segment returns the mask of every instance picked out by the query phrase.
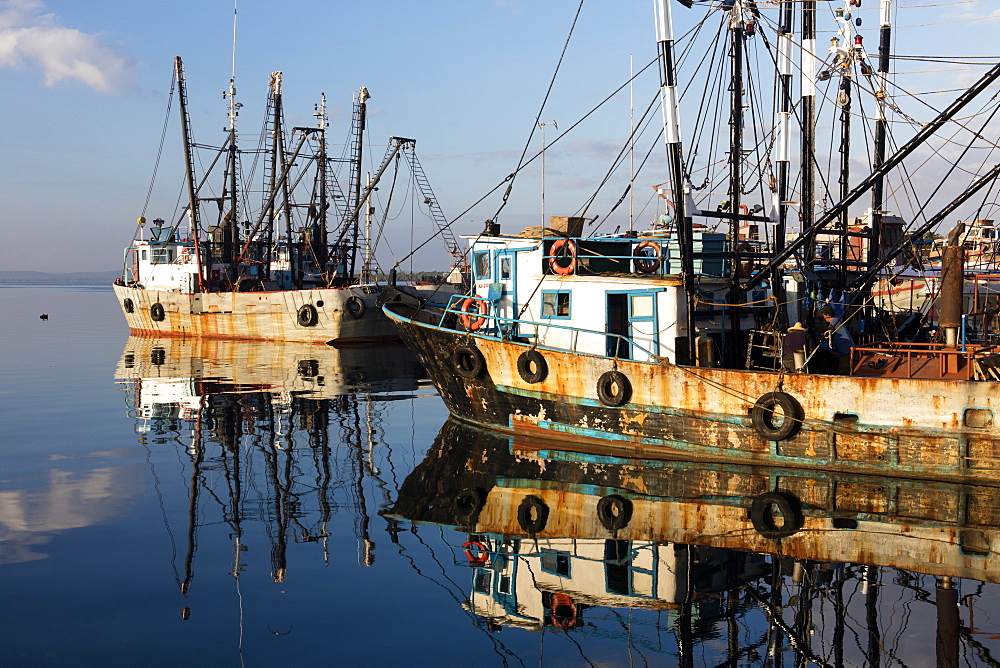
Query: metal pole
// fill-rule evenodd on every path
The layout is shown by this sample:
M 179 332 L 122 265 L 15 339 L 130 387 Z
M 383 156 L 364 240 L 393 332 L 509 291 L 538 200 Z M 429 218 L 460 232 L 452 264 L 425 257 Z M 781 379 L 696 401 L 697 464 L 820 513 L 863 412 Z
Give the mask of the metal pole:
M 546 147 L 545 138 L 545 127 L 549 125 L 555 126 L 557 130 L 558 128 L 555 121 L 548 123 L 539 123 L 538 125 L 541 129 L 542 146 L 541 153 L 541 206 L 542 226 L 546 228 L 545 205 L 545 151 Z
M 674 43 L 670 0 L 654 0 L 660 70 L 660 96 L 666 149 L 673 192 L 674 218 L 681 255 L 682 275 L 687 301 L 684 317 L 687 328 L 687 353 L 688 363 L 693 364 L 695 359 L 695 326 L 694 319 L 695 307 L 694 262 L 692 252 L 693 237 L 690 219 L 686 210 L 686 199 L 680 133 L 679 110 L 673 49 Z

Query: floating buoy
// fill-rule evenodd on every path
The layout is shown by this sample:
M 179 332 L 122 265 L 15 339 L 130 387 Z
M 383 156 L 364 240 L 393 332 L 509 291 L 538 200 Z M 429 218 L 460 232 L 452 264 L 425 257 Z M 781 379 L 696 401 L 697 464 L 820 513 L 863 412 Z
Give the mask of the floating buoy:
M 48 318 L 48 314 L 44 313 L 39 316 L 41 320 L 47 320 Z

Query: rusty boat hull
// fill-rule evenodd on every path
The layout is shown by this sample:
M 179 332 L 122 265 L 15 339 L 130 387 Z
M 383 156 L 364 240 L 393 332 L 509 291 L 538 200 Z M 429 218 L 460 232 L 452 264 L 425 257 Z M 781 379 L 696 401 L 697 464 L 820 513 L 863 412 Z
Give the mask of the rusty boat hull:
M 539 439 L 559 441 L 581 451 L 651 457 L 680 455 L 708 460 L 814 468 L 891 475 L 989 481 L 996 481 L 1000 456 L 1000 430 L 993 418 L 1000 402 L 1000 382 L 802 374 L 680 366 L 663 359 L 636 361 L 542 347 L 481 333 L 457 330 L 435 310 L 419 310 L 400 303 L 384 307 L 406 344 L 415 351 L 454 417 L 480 426 Z M 759 399 L 775 391 L 792 397 L 800 404 L 804 416 L 794 435 L 777 440 L 766 439 L 755 427 L 752 414 Z M 613 369 L 625 375 L 631 386 L 630 398 L 619 406 L 607 406 L 598 398 L 599 377 Z M 532 348 L 543 355 L 548 369 L 543 381 L 527 382 L 518 371 L 518 358 Z M 464 377 L 455 362 L 455 350 L 461 347 L 476 349 L 484 364 L 476 377 Z
M 392 324 L 375 302 L 383 286 L 367 285 L 347 287 L 255 292 L 200 292 L 190 293 L 142 288 L 115 284 L 114 291 L 131 332 L 136 335 L 194 337 L 245 340 L 264 340 L 341 345 L 359 345 L 397 341 L 399 337 Z M 442 290 L 441 285 L 430 288 L 415 286 L 404 288 L 416 296 L 430 297 Z M 454 288 L 444 286 L 450 295 Z
M 546 447 L 534 439 L 501 435 L 450 421 L 445 424 L 423 462 L 405 479 L 395 504 L 388 514 L 414 523 L 444 526 L 476 536 L 502 539 L 529 538 L 544 546 L 550 540 L 600 541 L 613 540 L 695 545 L 824 562 L 862 564 L 902 569 L 918 573 L 999 582 L 1000 487 L 779 467 L 703 463 L 681 460 L 660 461 L 587 455 Z M 772 527 L 754 507 L 777 496 L 785 506 L 784 527 Z M 544 521 L 527 531 L 521 507 L 527 497 L 545 508 Z M 601 512 L 601 505 L 614 498 L 629 511 L 616 522 Z

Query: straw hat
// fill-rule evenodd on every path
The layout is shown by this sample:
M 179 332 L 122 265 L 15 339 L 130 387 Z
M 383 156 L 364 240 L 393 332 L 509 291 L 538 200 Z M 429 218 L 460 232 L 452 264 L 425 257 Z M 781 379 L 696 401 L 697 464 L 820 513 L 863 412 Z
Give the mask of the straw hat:
M 802 322 L 796 322 L 792 327 L 788 328 L 788 332 L 795 331 L 804 331 L 802 332 L 809 331 L 800 323 Z

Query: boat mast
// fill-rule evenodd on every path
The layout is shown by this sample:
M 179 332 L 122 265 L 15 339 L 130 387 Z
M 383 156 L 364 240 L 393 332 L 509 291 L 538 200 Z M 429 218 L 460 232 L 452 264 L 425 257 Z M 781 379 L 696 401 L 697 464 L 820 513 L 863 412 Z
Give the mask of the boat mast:
M 228 100 L 227 118 L 229 119 L 228 140 L 228 148 L 226 170 L 227 176 L 225 188 L 230 192 L 223 192 L 223 200 L 228 199 L 230 209 L 221 223 L 222 243 L 220 260 L 225 263 L 230 285 L 234 284 L 237 279 L 234 263 L 235 251 L 240 246 L 238 217 L 237 163 L 238 159 L 236 121 L 241 104 L 236 102 L 235 76 L 230 79 L 228 91 L 223 93 L 223 97 Z
M 799 238 L 787 245 L 783 251 L 776 253 L 762 270 L 748 279 L 741 287 L 742 291 L 748 291 L 759 285 L 774 268 L 787 260 L 807 243 L 810 238 L 822 230 L 839 216 L 840 212 L 855 202 L 872 187 L 874 182 L 896 167 L 908 156 L 981 93 L 1000 77 L 1000 62 L 986 73 L 932 120 L 923 124 L 918 133 L 900 147 L 868 176 L 852 189 L 850 193 L 811 225 L 807 227 L 803 224 L 803 230 Z M 897 244 L 898 249 L 902 249 L 902 244 Z M 898 250 L 890 256 L 898 255 Z
M 681 256 L 681 265 L 684 289 L 687 297 L 684 319 L 687 325 L 687 358 L 691 364 L 695 359 L 695 337 L 693 316 L 695 311 L 694 259 L 692 253 L 693 238 L 691 220 L 686 209 L 682 151 L 680 133 L 679 111 L 673 49 L 674 45 L 672 18 L 669 0 L 654 0 L 660 71 L 660 98 L 664 132 L 674 209 L 674 219 Z
M 815 174 L 814 167 L 815 133 L 816 44 L 816 0 L 804 0 L 802 7 L 801 93 L 801 174 L 802 186 L 800 208 L 801 231 L 812 229 L 815 218 Z M 808 266 L 812 264 L 815 258 L 815 247 L 813 239 L 809 238 L 803 250 L 804 263 Z M 800 320 L 802 320 L 801 313 L 809 305 L 803 303 L 800 307 Z
M 850 158 L 852 93 L 853 89 L 853 66 L 857 48 L 851 45 L 851 20 L 849 0 L 844 0 L 845 8 L 837 10 L 836 20 L 840 25 L 837 37 L 832 39 L 830 51 L 836 58 L 835 65 L 839 65 L 842 71 L 837 99 L 837 103 L 840 107 L 840 118 L 841 140 L 840 144 L 839 197 L 842 201 L 850 192 Z M 849 217 L 848 210 L 845 206 L 838 217 L 838 239 L 837 284 L 840 289 L 846 288 L 850 248 L 848 235 Z
M 325 271 L 329 255 L 327 219 L 328 202 L 327 193 L 328 181 L 327 174 L 328 160 L 327 155 L 326 132 L 328 121 L 325 93 L 321 93 L 321 101 L 315 110 L 314 115 L 317 119 L 317 127 L 319 131 L 319 145 L 317 159 L 316 189 L 318 190 L 318 210 L 315 215 L 315 224 L 313 230 L 312 244 L 315 255 L 316 269 L 324 279 L 324 283 L 329 285 L 331 281 Z
M 876 78 L 875 93 L 877 108 L 877 115 L 874 133 L 874 151 L 873 164 L 876 169 L 884 162 L 886 149 L 887 119 L 887 80 L 888 76 L 891 44 L 891 22 L 892 0 L 880 0 L 880 27 L 879 58 Z M 870 268 L 879 260 L 882 241 L 882 224 L 884 212 L 884 178 L 880 178 L 873 184 L 872 197 L 872 206 L 870 218 L 870 232 L 867 259 L 867 264 Z
M 730 221 L 728 238 L 731 270 L 730 303 L 727 312 L 729 316 L 730 344 L 723 347 L 722 353 L 727 365 L 732 366 L 739 336 L 741 309 L 735 305 L 741 302 L 738 296 L 740 258 L 738 249 L 740 245 L 739 232 L 741 221 L 737 216 L 740 212 L 743 181 L 742 174 L 743 112 L 744 98 L 743 93 L 744 45 L 745 39 L 743 13 L 744 9 L 742 0 L 736 0 L 729 11 L 731 81 L 730 86 L 730 111 L 729 190 L 728 194 Z
M 793 7 L 791 2 L 782 2 L 779 16 L 777 53 L 780 97 L 777 115 L 776 170 L 776 181 L 770 216 L 775 221 L 772 244 L 773 252 L 780 252 L 784 247 L 785 243 L 788 207 L 788 187 L 790 167 L 790 135 L 792 80 Z M 771 280 L 772 291 L 777 304 L 781 305 L 785 304 L 784 271 L 777 266 L 772 273 Z M 779 327 L 783 327 L 786 310 L 779 306 Z
M 282 71 L 272 72 L 270 83 L 273 109 L 272 121 L 271 174 L 267 209 L 272 226 L 277 213 L 275 209 L 276 194 L 280 190 L 282 203 L 281 214 L 284 218 L 287 255 L 292 286 L 301 287 L 301 279 L 300 254 L 294 241 L 294 233 L 289 203 L 289 196 L 287 181 L 284 177 L 287 171 L 283 124 L 282 79 Z
M 367 88 L 360 87 L 357 97 L 354 112 L 354 130 L 351 181 L 351 188 L 350 192 L 353 204 L 353 214 L 349 222 L 351 233 L 351 245 L 347 281 L 353 280 L 355 274 L 359 233 L 359 214 L 361 202 L 361 180 L 363 149 L 363 139 L 366 122 L 366 102 L 370 97 Z
M 181 121 L 185 166 L 185 171 L 188 200 L 188 213 L 190 236 L 194 241 L 198 280 L 194 291 L 201 292 L 204 288 L 204 261 L 200 247 L 200 232 L 199 211 L 194 171 L 190 120 L 187 105 L 187 97 L 182 60 L 180 56 L 175 56 L 175 76 L 177 84 Z
M 364 235 L 363 262 L 360 280 L 361 283 L 374 283 L 377 279 L 372 262 L 373 258 L 371 241 L 372 215 L 374 208 L 366 199 L 364 222 Z M 371 174 L 369 171 L 366 176 L 366 190 L 370 191 L 372 186 L 371 181 Z

